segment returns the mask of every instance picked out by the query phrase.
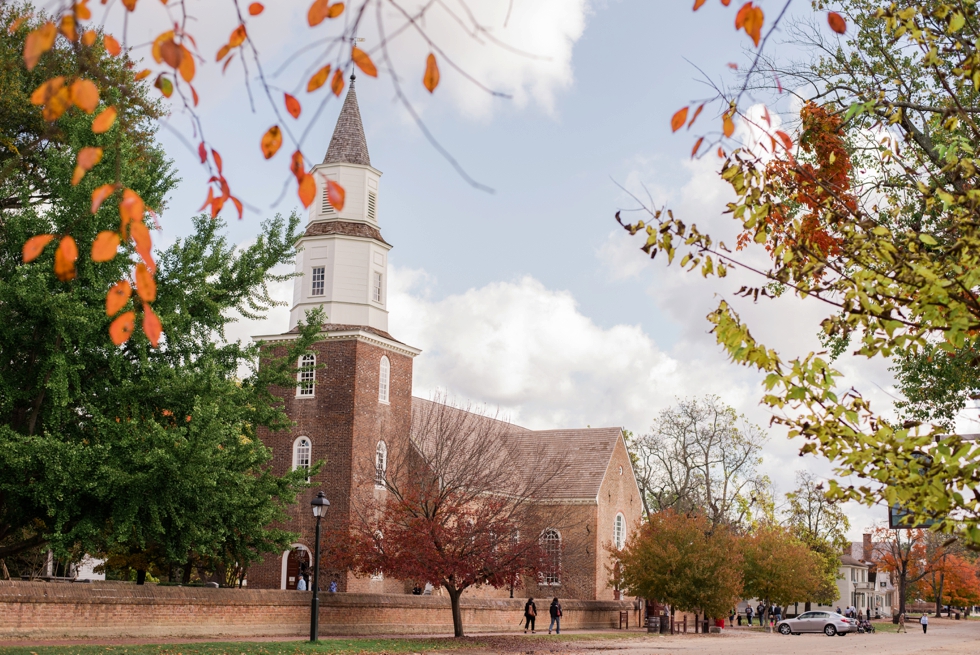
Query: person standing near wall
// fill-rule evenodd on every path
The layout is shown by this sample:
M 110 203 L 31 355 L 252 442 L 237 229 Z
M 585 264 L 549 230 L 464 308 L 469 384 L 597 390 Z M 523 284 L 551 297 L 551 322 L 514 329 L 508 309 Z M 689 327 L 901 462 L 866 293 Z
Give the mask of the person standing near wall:
M 923 613 L 920 619 L 920 623 L 923 630 L 923 634 L 926 634 L 928 626 L 929 620 L 927 614 Z
M 561 605 L 558 598 L 555 597 L 552 602 L 549 610 L 551 619 L 548 632 L 550 634 L 553 627 L 555 628 L 556 634 L 560 634 L 560 620 L 562 613 Z
M 529 625 L 533 635 L 535 632 L 535 627 L 536 607 L 533 598 L 529 597 L 524 609 L 525 623 L 524 632 L 526 635 Z

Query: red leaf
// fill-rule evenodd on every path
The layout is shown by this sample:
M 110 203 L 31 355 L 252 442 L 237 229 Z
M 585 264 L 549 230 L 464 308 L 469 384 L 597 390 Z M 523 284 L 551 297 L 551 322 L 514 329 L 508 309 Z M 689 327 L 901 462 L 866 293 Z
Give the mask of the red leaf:
M 301 151 L 297 150 L 292 155 L 290 163 L 290 170 L 294 175 L 299 183 L 305 173 L 305 169 L 303 157 Z
M 697 11 L 699 8 L 705 4 L 706 0 L 695 0 L 694 6 L 693 7 L 693 11 Z
M 301 113 L 301 106 L 298 100 L 293 96 L 287 93 L 284 93 L 286 109 L 293 118 L 298 118 Z
M 130 189 L 126 188 L 123 192 L 123 197 L 119 204 L 119 208 L 121 220 L 121 232 L 124 238 L 127 233 L 127 227 L 130 223 L 141 222 L 145 211 L 145 206 L 140 196 Z
M 248 9 L 249 15 L 256 16 L 262 13 L 265 7 L 260 3 L 258 2 L 254 2 L 249 5 Z
M 345 203 L 345 189 L 339 184 L 329 179 L 327 180 L 328 200 L 337 212 L 342 211 Z
M 312 27 L 317 25 L 327 18 L 329 11 L 329 0 L 314 0 L 308 11 L 308 24 Z
M 199 145 L 198 150 L 198 154 L 200 158 L 200 161 L 203 165 L 207 160 L 207 150 L 204 142 L 202 141 Z
M 104 45 L 108 53 L 113 56 L 118 56 L 121 52 L 121 47 L 117 39 L 110 35 L 106 34 L 104 37 Z
M 150 270 L 155 270 L 155 264 L 152 258 L 152 243 L 150 234 L 148 229 L 141 219 L 133 222 L 130 227 L 130 234 L 135 242 L 136 250 Z
M 789 135 L 782 131 L 778 131 L 774 134 L 780 141 L 786 150 L 789 151 L 793 148 L 793 144 L 792 140 Z
M 838 34 L 842 34 L 846 33 L 847 27 L 845 19 L 837 12 L 828 12 L 828 23 L 832 30 Z
M 219 174 L 223 174 L 223 163 L 222 159 L 220 155 L 216 150 L 212 148 L 211 153 L 212 151 L 212 156 L 214 160 L 219 173 Z

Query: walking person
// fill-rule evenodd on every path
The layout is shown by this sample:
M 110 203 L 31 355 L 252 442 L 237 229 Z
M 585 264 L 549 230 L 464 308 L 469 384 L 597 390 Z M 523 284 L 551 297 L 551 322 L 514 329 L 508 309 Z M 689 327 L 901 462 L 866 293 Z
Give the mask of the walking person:
M 535 627 L 536 607 L 533 598 L 529 597 L 524 609 L 525 622 L 524 633 L 526 634 L 528 630 L 529 626 L 532 634 L 535 634 Z
M 734 626 L 734 619 L 736 614 L 736 610 L 733 608 L 734 609 L 730 610 L 729 617 L 729 626 L 730 628 Z
M 905 614 L 900 612 L 898 619 L 898 628 L 896 633 L 900 633 L 903 632 L 908 633 L 906 627 Z
M 928 626 L 929 621 L 927 613 L 922 615 L 919 621 L 921 625 L 923 630 L 923 634 L 926 634 Z
M 748 605 L 745 612 L 747 619 L 748 626 L 752 627 L 753 608 L 749 605 Z
M 551 620 L 548 632 L 549 636 L 553 627 L 555 630 L 556 634 L 560 634 L 560 620 L 562 613 L 561 605 L 558 598 L 554 597 L 549 609 Z

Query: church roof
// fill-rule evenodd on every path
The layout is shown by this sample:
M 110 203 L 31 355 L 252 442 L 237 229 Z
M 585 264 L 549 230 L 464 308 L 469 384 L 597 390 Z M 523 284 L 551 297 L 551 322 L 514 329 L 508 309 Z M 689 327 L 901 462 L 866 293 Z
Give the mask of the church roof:
M 506 426 L 500 433 L 500 438 L 509 441 L 507 450 L 521 454 L 517 461 L 530 464 L 544 460 L 563 461 L 564 467 L 551 483 L 545 498 L 556 500 L 573 500 L 596 499 L 618 440 L 622 438 L 621 427 L 533 430 L 503 422 Z M 433 402 L 413 396 L 413 411 L 424 411 L 424 406 Z M 477 414 L 472 414 L 475 420 L 500 421 Z
M 363 127 L 358 106 L 354 83 L 355 76 L 351 75 L 351 82 L 332 137 L 323 162 L 324 164 L 339 163 L 357 164 L 370 166 L 370 159 Z
M 382 237 L 379 229 L 368 224 L 345 221 L 331 220 L 329 221 L 318 221 L 310 224 L 305 232 L 305 236 L 315 236 L 336 234 L 350 236 L 373 239 L 390 246 Z

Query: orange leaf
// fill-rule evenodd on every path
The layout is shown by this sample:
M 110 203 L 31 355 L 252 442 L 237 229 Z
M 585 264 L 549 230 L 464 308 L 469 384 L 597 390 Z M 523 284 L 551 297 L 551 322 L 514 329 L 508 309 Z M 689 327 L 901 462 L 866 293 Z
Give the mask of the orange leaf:
M 120 238 L 118 232 L 106 230 L 99 233 L 93 243 L 91 253 L 92 260 L 96 262 L 106 262 L 111 260 L 116 256 L 120 242 Z
M 121 47 L 117 39 L 108 34 L 105 34 L 103 39 L 106 50 L 111 56 L 118 56 L 121 52 Z
M 731 0 L 721 0 L 722 5 L 727 7 L 728 6 L 730 5 Z
M 222 174 L 223 166 L 223 161 L 220 155 L 216 150 L 212 148 L 211 152 L 217 168 L 219 173 Z
M 63 76 L 57 76 L 46 81 L 34 90 L 31 95 L 31 103 L 34 105 L 43 105 L 47 103 L 54 94 L 64 87 L 65 79 Z
M 298 150 L 293 153 L 290 163 L 290 170 L 294 175 L 299 183 L 305 173 L 305 169 L 303 157 L 301 151 Z
M 71 14 L 67 14 L 62 16 L 59 28 L 62 34 L 70 41 L 76 41 L 78 37 L 75 18 Z
M 226 44 L 221 47 L 217 53 L 216 57 L 216 61 L 221 61 L 231 50 L 230 46 Z
M 673 132 L 678 131 L 686 122 L 689 108 L 685 107 L 673 114 L 671 121 L 671 127 Z
M 84 176 L 86 172 L 92 169 L 101 159 L 103 155 L 103 149 L 100 147 L 84 147 L 78 152 L 76 166 L 74 170 L 72 181 L 73 186 L 78 184 Z
M 239 219 L 242 219 L 243 215 L 243 205 L 241 201 L 237 198 L 233 196 L 229 196 L 237 210 Z
M 116 318 L 111 324 L 109 330 L 111 339 L 116 346 L 120 346 L 128 340 L 134 331 L 135 323 L 135 311 L 128 311 Z
M 136 7 L 137 0 L 122 0 L 123 4 L 127 9 L 127 10 L 131 12 L 135 10 L 135 5 Z
M 761 37 L 761 31 L 764 21 L 764 14 L 760 7 L 754 6 L 752 2 L 747 2 L 738 12 L 736 16 L 735 23 L 736 29 L 744 29 L 747 34 L 751 37 L 756 47 L 758 47 Z
M 265 7 L 260 3 L 258 2 L 254 2 L 249 5 L 248 9 L 249 15 L 256 16 L 262 13 Z
M 135 80 L 138 81 L 142 80 L 150 76 L 152 72 L 150 69 L 144 69 L 135 75 Z
M 688 130 L 692 126 L 699 115 L 702 111 L 706 103 L 703 103 L 697 107 L 693 116 L 687 126 Z
M 117 188 L 115 184 L 105 184 L 95 189 L 92 193 L 92 199 L 91 212 L 95 214 L 105 199 L 109 197 L 115 190 Z
M 87 6 L 88 0 L 82 0 L 74 5 L 73 10 L 78 19 L 83 20 L 89 20 L 91 17 L 91 10 Z
M 763 117 L 769 127 L 771 127 L 771 117 L 767 107 L 763 105 L 764 113 Z
M 159 319 L 148 304 L 144 301 L 143 306 L 143 331 L 154 348 L 158 347 L 159 340 L 162 333 L 162 326 Z
M 240 46 L 245 40 L 247 36 L 247 33 L 244 25 L 240 25 L 231 33 L 228 44 L 232 48 Z
M 168 42 L 172 43 L 175 35 L 173 29 L 160 34 L 155 38 L 151 48 L 151 54 L 155 62 L 159 64 L 163 62 L 162 49 L 163 44 Z
M 151 243 L 151 237 L 148 229 L 141 219 L 130 224 L 130 234 L 135 242 L 136 250 L 150 270 L 155 270 L 155 264 L 152 258 Z
M 312 203 L 316 196 L 316 184 L 312 175 L 307 173 L 299 180 L 298 191 L 299 197 L 304 207 L 309 207 Z
M 23 57 L 26 67 L 29 71 L 33 69 L 38 62 L 41 55 L 52 48 L 57 33 L 57 29 L 52 21 L 50 21 L 30 32 L 26 38 L 25 43 Z
M 114 123 L 117 116 L 117 111 L 112 105 L 103 110 L 94 120 L 92 124 L 92 132 L 98 134 L 104 133 L 110 129 Z
M 261 149 L 263 154 L 266 159 L 273 157 L 280 148 L 283 140 L 280 128 L 277 126 L 272 126 L 263 136 L 261 140 Z
M 432 94 L 440 81 L 440 74 L 435 56 L 431 53 L 427 56 L 425 72 L 423 78 L 423 83 L 426 89 Z
M 345 190 L 340 184 L 328 179 L 327 182 L 328 199 L 331 205 L 338 212 L 342 211 L 345 203 Z
M 323 86 L 327 79 L 331 70 L 331 66 L 329 64 L 318 70 L 308 81 L 307 90 L 308 92 L 312 92 Z
M 697 153 L 704 140 L 704 137 L 700 137 L 696 142 L 691 152 L 691 157 L 693 158 Z
M 327 18 L 335 18 L 339 16 L 344 12 L 345 6 L 343 2 L 338 2 L 332 5 L 331 5 L 327 14 Z
M 731 116 L 731 112 L 726 112 L 723 116 L 723 132 L 726 137 L 731 137 L 734 132 L 735 127 Z
M 126 280 L 122 280 L 111 287 L 106 297 L 106 312 L 107 316 L 112 316 L 119 312 L 125 305 L 131 296 L 132 290 L 130 283 Z
M 42 111 L 42 117 L 48 121 L 56 121 L 71 105 L 71 96 L 68 87 L 62 86 L 49 98 Z
M 740 8 L 736 15 L 735 20 L 735 29 L 737 30 L 742 29 L 746 15 L 751 10 L 752 6 L 752 2 L 748 2 Z
M 192 55 L 188 49 L 181 44 L 180 49 L 182 55 L 178 69 L 181 76 L 188 83 L 192 81 L 195 75 L 195 63 Z
M 55 238 L 53 234 L 45 234 L 32 237 L 26 241 L 23 247 L 22 256 L 25 263 L 31 262 L 39 256 L 48 243 L 49 243 Z
M 787 151 L 791 150 L 793 146 L 792 140 L 789 135 L 782 131 L 778 131 L 774 134 L 781 142 L 784 147 Z
M 203 165 L 207 160 L 207 152 L 206 147 L 203 141 L 199 145 L 198 150 L 198 154 L 200 158 L 200 161 Z
M 70 236 L 64 236 L 59 243 L 55 256 L 54 271 L 59 280 L 66 282 L 76 278 L 75 262 L 78 256 L 78 250 L 74 239 Z
M 833 31 L 839 34 L 844 34 L 847 29 L 846 21 L 838 12 L 828 12 L 828 21 L 829 25 Z
M 355 46 L 352 49 L 352 60 L 358 68 L 367 75 L 371 77 L 377 77 L 377 70 L 375 66 L 367 53 Z
M 693 11 L 697 11 L 703 4 L 705 4 L 706 0 L 695 0 Z
M 340 96 L 345 84 L 341 70 L 337 69 L 334 74 L 333 78 L 331 82 L 331 89 L 335 95 L 335 96 L 339 97 Z
M 119 208 L 121 220 L 121 234 L 125 239 L 128 231 L 127 229 L 130 223 L 140 221 L 141 223 L 145 210 L 145 206 L 140 196 L 130 189 L 126 188 L 123 192 L 123 197 L 119 204 Z
M 94 112 L 98 105 L 99 99 L 99 92 L 97 87 L 91 80 L 83 79 L 77 79 L 72 84 L 70 88 L 71 99 L 73 103 L 85 112 L 90 114 Z
M 144 302 L 153 302 L 156 298 L 156 283 L 152 274 L 145 264 L 139 262 L 136 266 L 135 275 L 137 287 L 137 293 Z
M 178 69 L 183 61 L 184 53 L 180 45 L 171 38 L 160 43 L 159 52 L 162 59 L 170 68 Z
M 314 0 L 308 11 L 308 23 L 312 28 L 322 22 L 327 17 L 329 10 L 329 0 Z
M 285 92 L 285 105 L 289 114 L 293 116 L 293 118 L 298 118 L 301 113 L 301 106 L 298 100 L 293 96 Z
M 87 30 L 82 36 L 82 44 L 87 47 L 91 47 L 96 41 L 98 36 L 94 30 Z

